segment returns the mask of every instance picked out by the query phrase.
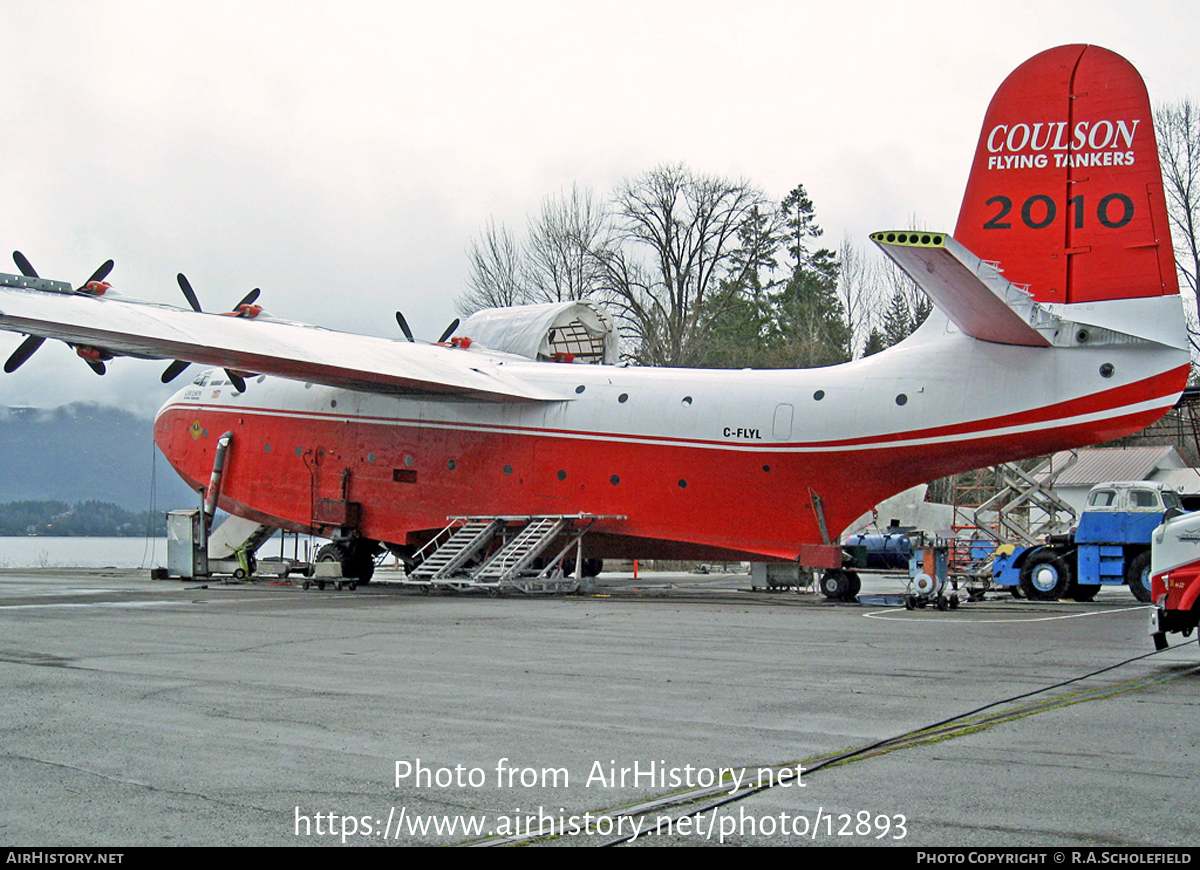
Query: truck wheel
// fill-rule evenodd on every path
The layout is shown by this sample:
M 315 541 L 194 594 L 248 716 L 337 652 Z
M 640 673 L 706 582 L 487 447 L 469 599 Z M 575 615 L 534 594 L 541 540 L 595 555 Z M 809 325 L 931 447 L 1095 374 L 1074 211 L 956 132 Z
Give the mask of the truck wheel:
M 1029 600 L 1038 601 L 1056 601 L 1065 596 L 1071 588 L 1071 573 L 1067 562 L 1051 551 L 1041 551 L 1031 556 L 1022 567 L 1020 575 L 1020 586 Z
M 1128 567 L 1125 578 L 1131 592 L 1139 601 L 1147 603 L 1151 601 L 1150 576 L 1150 551 L 1143 551 L 1133 558 Z

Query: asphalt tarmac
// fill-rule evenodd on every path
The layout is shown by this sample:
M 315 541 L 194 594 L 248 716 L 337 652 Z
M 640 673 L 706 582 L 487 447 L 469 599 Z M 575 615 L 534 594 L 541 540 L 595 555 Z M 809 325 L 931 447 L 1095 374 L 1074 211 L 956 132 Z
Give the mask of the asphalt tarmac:
M 832 604 L 811 593 L 750 593 L 748 576 L 648 576 L 587 595 L 543 598 L 427 595 L 385 583 L 342 592 L 257 583 L 151 581 L 144 573 L 50 569 L 0 571 L 0 734 L 0 840 L 14 846 L 295 845 L 400 845 L 527 841 L 556 845 L 602 844 L 635 834 L 629 845 L 1197 846 L 1193 809 L 1200 764 L 1200 654 L 1194 639 L 1148 657 L 1147 610 L 1122 589 L 1106 590 L 1092 603 L 1031 604 L 1000 595 L 947 612 L 895 607 L 902 581 L 880 577 L 864 583 L 864 604 Z M 818 769 L 818 759 L 895 738 L 999 701 L 999 705 L 927 738 Z

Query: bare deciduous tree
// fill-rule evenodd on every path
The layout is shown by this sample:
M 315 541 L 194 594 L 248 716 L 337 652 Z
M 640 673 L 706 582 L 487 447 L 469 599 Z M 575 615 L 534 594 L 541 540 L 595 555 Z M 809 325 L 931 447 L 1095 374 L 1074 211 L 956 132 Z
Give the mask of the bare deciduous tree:
M 720 297 L 725 291 L 732 254 L 742 248 L 738 234 L 754 211 L 765 212 L 773 208 L 762 192 L 746 183 L 696 174 L 681 164 L 661 166 L 624 183 L 614 197 L 617 244 L 597 257 L 606 270 L 608 299 L 626 328 L 636 363 L 673 366 L 689 365 L 700 356 L 707 325 L 721 313 Z
M 1200 352 L 1200 335 L 1196 334 L 1195 307 L 1200 298 L 1197 280 L 1200 275 L 1200 132 L 1200 109 L 1187 98 L 1177 103 L 1163 105 L 1155 112 L 1155 125 L 1174 245 L 1177 270 L 1188 293 L 1189 332 L 1193 349 Z
M 594 200 L 590 190 L 581 191 L 573 185 L 569 194 L 550 196 L 544 200 L 538 218 L 530 221 L 527 250 L 526 279 L 531 301 L 553 302 L 584 299 L 604 287 L 604 271 L 596 254 L 609 246 L 609 232 L 606 212 Z
M 527 293 L 524 282 L 524 252 L 510 231 L 503 225 L 498 226 L 490 219 L 481 237 L 472 241 L 468 253 L 470 268 L 467 291 L 455 303 L 460 314 L 468 315 L 484 308 L 510 306 L 527 302 Z

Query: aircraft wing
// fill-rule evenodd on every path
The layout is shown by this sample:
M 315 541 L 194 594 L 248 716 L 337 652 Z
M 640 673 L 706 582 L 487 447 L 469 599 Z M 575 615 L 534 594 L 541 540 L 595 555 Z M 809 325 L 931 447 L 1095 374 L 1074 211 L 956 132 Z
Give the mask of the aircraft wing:
M 113 293 L 97 296 L 73 292 L 68 284 L 0 273 L 0 329 L 65 341 L 75 346 L 96 348 L 117 355 L 156 359 L 176 359 L 243 372 L 268 375 L 378 393 L 436 393 L 493 401 L 548 401 L 565 399 L 506 371 L 504 355 L 344 333 L 263 315 L 259 318 L 224 316 L 132 299 Z

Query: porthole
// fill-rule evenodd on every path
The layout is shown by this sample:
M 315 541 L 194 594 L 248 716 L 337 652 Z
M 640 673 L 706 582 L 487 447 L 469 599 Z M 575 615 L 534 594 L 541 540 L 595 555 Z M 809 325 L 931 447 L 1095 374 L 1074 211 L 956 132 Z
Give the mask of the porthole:
M 623 403 L 627 402 L 628 398 L 629 398 L 627 393 L 623 393 L 619 395 L 618 400 L 619 403 Z
M 686 396 L 681 400 L 682 404 L 691 406 L 693 399 L 691 396 Z
M 565 470 L 560 469 L 557 473 L 557 479 L 560 481 L 564 481 L 568 475 Z
M 585 385 L 578 385 L 575 389 L 576 394 L 581 394 L 585 391 L 586 387 Z
M 686 489 L 688 485 L 686 479 L 681 479 L 677 482 L 680 489 Z
M 513 471 L 512 466 L 506 464 L 503 468 L 503 473 L 506 475 L 511 475 Z
M 620 483 L 620 479 L 619 475 L 613 474 L 610 478 L 610 483 L 615 486 Z
M 814 392 L 813 397 L 814 400 L 818 401 L 822 400 L 825 396 L 825 392 L 822 390 L 818 390 Z
M 895 402 L 898 406 L 902 406 L 906 404 L 909 398 L 904 394 L 900 394 L 896 396 Z
M 456 469 L 456 462 L 453 458 L 447 461 L 447 469 L 452 471 Z
M 1110 363 L 1105 363 L 1100 366 L 1099 372 L 1103 378 L 1111 378 L 1115 373 L 1115 366 Z

